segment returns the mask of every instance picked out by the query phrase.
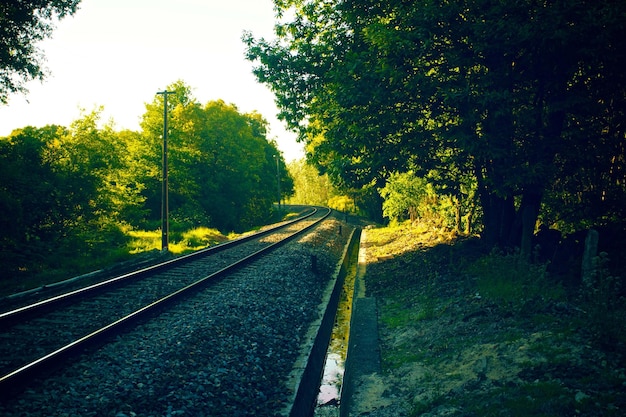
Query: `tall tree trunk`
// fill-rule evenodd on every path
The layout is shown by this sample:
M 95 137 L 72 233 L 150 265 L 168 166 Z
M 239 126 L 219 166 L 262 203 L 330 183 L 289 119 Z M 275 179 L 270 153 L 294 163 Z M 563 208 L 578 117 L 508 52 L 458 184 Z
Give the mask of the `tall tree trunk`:
M 532 252 L 532 240 L 539 212 L 542 196 L 541 192 L 534 190 L 525 192 L 522 197 L 522 200 L 519 212 L 521 219 L 521 238 L 519 244 L 521 255 L 524 259 L 530 260 Z
M 481 191 L 481 203 L 483 210 L 483 220 L 484 230 L 483 234 L 487 247 L 493 247 L 505 245 L 514 220 L 515 214 L 513 196 L 502 197 L 495 194 L 486 189 Z

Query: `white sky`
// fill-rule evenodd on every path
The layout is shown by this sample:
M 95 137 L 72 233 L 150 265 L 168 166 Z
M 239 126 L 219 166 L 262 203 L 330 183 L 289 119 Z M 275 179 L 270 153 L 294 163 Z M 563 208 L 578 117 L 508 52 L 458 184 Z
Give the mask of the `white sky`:
M 113 120 L 117 129 L 139 130 L 139 121 L 145 110 L 145 104 L 153 101 L 156 93 L 177 80 L 181 80 L 191 87 L 195 98 L 203 104 L 211 100 L 221 99 L 237 106 L 240 112 L 258 111 L 270 122 L 269 138 L 276 140 L 287 161 L 303 157 L 302 145 L 296 143 L 294 134 L 285 130 L 283 123 L 277 120 L 273 95 L 266 86 L 258 83 L 252 73 L 252 64 L 243 58 L 245 47 L 240 38 L 244 30 L 251 31 L 255 37 L 273 38 L 274 13 L 272 0 L 82 0 L 77 13 L 59 22 L 51 38 L 39 44 L 47 60 L 46 65 L 51 74 L 42 82 L 32 82 L 27 85 L 28 95 L 12 95 L 7 106 L 0 105 L 0 136 L 6 136 L 16 128 L 54 124 L 67 126 L 81 115 L 80 108 L 90 111 L 99 106 L 104 106 L 103 121 Z

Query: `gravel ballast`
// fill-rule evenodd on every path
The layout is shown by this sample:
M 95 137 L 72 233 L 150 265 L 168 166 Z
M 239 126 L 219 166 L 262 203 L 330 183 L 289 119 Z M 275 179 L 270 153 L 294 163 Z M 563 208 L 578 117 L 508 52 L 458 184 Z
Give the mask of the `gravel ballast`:
M 348 230 L 338 235 L 339 223 L 335 220 L 327 220 L 312 233 L 275 251 L 269 259 L 258 261 L 219 285 L 186 300 L 159 316 L 118 337 L 115 341 L 80 359 L 59 373 L 37 382 L 24 393 L 0 405 L 0 414 L 4 416 L 173 416 L 275 416 L 283 414 L 293 393 L 286 382 L 302 348 L 307 330 L 319 316 L 324 291 L 331 279 L 348 238 Z M 312 254 L 317 257 L 316 268 L 312 268 Z

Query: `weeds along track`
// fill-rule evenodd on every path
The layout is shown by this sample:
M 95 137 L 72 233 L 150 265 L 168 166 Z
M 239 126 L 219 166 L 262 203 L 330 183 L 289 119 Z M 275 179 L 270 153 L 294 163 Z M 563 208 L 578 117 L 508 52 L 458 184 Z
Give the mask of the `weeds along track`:
M 318 209 L 293 221 L 286 222 L 248 237 L 221 245 L 81 289 L 0 314 L 0 392 L 3 397 L 10 393 L 22 390 L 34 377 L 48 373 L 53 369 L 64 366 L 68 359 L 94 346 L 99 346 L 148 317 L 155 317 L 172 306 L 183 297 L 189 297 L 200 290 L 219 291 L 226 290 L 219 287 L 219 282 L 233 282 L 231 278 L 225 279 L 229 274 L 242 279 L 253 271 L 246 272 L 250 262 L 263 256 L 271 257 L 270 251 L 319 223 L 329 215 L 329 210 Z

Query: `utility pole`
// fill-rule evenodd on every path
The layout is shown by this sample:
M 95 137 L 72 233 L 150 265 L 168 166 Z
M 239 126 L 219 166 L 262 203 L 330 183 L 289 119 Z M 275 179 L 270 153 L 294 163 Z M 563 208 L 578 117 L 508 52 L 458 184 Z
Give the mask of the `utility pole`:
M 279 159 L 278 155 L 274 155 L 274 157 L 276 161 L 276 168 L 277 180 L 278 200 L 278 208 L 280 211 L 281 205 L 281 195 L 280 176 L 279 163 Z
M 175 92 L 165 90 L 156 94 L 163 95 L 164 120 L 163 129 L 163 139 L 162 162 L 162 204 L 161 209 L 162 227 L 162 252 L 168 252 L 169 224 L 168 215 L 169 217 L 168 186 L 168 167 L 167 146 L 168 124 L 168 115 L 167 117 L 168 110 L 167 99 L 169 94 L 174 94 Z

